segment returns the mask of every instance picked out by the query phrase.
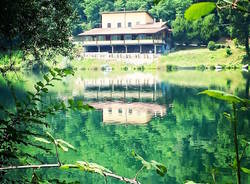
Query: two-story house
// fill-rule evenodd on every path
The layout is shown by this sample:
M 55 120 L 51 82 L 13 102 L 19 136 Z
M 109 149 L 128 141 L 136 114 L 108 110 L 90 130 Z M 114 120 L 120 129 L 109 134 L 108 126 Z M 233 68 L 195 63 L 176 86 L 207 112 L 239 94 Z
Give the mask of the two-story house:
M 84 48 L 84 52 L 97 52 L 120 53 L 163 53 L 170 48 L 170 41 L 171 33 L 167 26 L 166 27 L 166 22 L 161 21 L 157 22 L 155 20 L 148 12 L 144 11 L 120 11 L 116 12 L 102 12 L 102 28 L 95 28 L 84 32 L 79 35 Z

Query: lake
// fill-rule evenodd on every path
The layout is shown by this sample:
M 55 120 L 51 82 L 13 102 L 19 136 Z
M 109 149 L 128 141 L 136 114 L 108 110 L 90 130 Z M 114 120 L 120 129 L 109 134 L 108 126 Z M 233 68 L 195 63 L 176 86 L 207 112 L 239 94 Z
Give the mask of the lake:
M 79 160 L 98 163 L 118 174 L 132 179 L 141 167 L 141 163 L 134 158 L 130 152 L 134 151 L 140 155 L 146 160 L 155 160 L 166 165 L 168 171 L 166 177 L 161 177 L 154 171 L 143 170 L 137 178 L 144 184 L 171 183 L 169 184 L 184 183 L 189 180 L 199 183 L 213 183 L 214 173 L 217 183 L 236 183 L 235 173 L 229 166 L 234 157 L 233 136 L 229 122 L 223 116 L 224 111 L 229 112 L 231 107 L 223 102 L 196 94 L 205 89 L 216 89 L 225 91 L 245 98 L 249 98 L 249 87 L 250 73 L 238 71 L 207 71 L 187 70 L 171 72 L 162 72 L 158 71 L 144 72 L 114 71 L 110 72 L 83 70 L 77 70 L 74 76 L 70 76 L 57 83 L 43 99 L 49 103 L 58 99 L 62 100 L 75 99 L 80 100 L 93 106 L 96 110 L 88 111 L 72 111 L 62 112 L 47 118 L 50 127 L 43 129 L 52 133 L 55 137 L 63 139 L 76 147 L 78 151 L 60 152 L 60 158 L 63 163 L 73 163 Z M 45 179 L 56 179 L 68 183 L 72 182 L 89 183 L 105 183 L 103 177 L 95 174 L 90 174 L 75 170 L 46 169 L 37 172 Z M 23 96 L 23 90 L 32 90 L 33 83 L 42 79 L 41 74 L 35 74 L 28 71 L 16 73 L 17 80 L 13 79 L 18 95 Z M 249 134 L 250 126 L 249 121 L 250 113 L 240 113 L 239 134 L 249 140 Z M 30 148 L 26 151 L 37 156 L 46 163 L 56 163 L 55 156 Z M 8 91 L 1 80 L 1 92 L 0 101 L 6 105 L 12 102 Z M 8 174 L 18 178 L 22 176 L 31 177 L 31 171 L 13 171 Z M 248 147 L 247 152 L 248 158 L 243 158 L 242 165 L 250 169 L 250 150 Z M 250 183 L 250 177 L 242 173 L 243 183 Z M 109 183 L 121 183 L 121 182 L 108 178 Z

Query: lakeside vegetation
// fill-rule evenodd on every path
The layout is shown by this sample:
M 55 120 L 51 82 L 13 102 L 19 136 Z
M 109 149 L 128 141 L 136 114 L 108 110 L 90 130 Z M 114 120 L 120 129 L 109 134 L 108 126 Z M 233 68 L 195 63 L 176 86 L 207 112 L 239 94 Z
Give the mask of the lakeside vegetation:
M 223 70 L 232 70 L 239 69 L 241 70 L 243 65 L 250 64 L 250 60 L 245 57 L 245 52 L 243 47 L 236 47 L 231 40 L 227 44 L 219 42 L 220 45 L 225 45 L 225 48 L 220 48 L 212 51 L 207 48 L 201 47 L 192 47 L 178 46 L 175 51 L 161 56 L 148 64 L 143 63 L 141 64 L 128 64 L 124 61 L 118 60 L 120 61 L 112 60 L 75 58 L 73 60 L 68 57 L 60 56 L 61 55 L 56 56 L 55 61 L 48 60 L 43 62 L 43 68 L 65 68 L 70 67 L 79 70 L 95 70 L 95 72 L 102 69 L 103 66 L 110 66 L 115 72 L 128 71 L 126 70 L 135 71 L 145 71 L 164 70 L 168 71 L 182 69 L 210 70 L 214 70 L 217 66 L 221 66 Z M 12 60 L 14 60 L 16 69 L 35 69 L 40 66 L 36 64 L 27 65 L 27 63 L 22 61 L 22 54 L 18 52 L 12 56 Z M 9 61 L 8 57 L 6 54 L 0 61 L 1 64 L 8 63 Z M 227 52 L 228 47 L 230 47 L 231 54 L 228 56 Z

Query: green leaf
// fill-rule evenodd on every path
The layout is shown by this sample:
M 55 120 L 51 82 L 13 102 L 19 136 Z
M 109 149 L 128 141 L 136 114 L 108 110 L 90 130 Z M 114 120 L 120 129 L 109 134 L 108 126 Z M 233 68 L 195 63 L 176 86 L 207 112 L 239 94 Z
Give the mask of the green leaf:
M 36 85 L 34 85 L 35 88 L 38 93 L 40 91 L 40 87 Z
M 55 72 L 53 70 L 49 70 L 50 74 L 54 77 L 56 76 Z
M 41 101 L 41 99 L 37 98 L 33 98 L 33 100 L 38 101 L 42 102 Z
M 250 142 L 246 141 L 248 140 L 243 139 L 241 140 L 244 144 L 249 145 L 250 145 Z
M 231 115 L 228 113 L 224 112 L 223 114 L 225 118 L 227 118 L 230 123 L 232 120 Z
M 46 81 L 48 84 L 49 80 L 49 79 L 47 75 L 44 75 L 43 77 Z
M 88 111 L 89 110 L 93 110 L 95 108 L 87 104 L 86 104 L 84 105 L 83 105 L 82 109 L 83 107 L 83 109 Z
M 35 140 L 41 142 L 48 144 L 52 143 L 46 139 L 38 137 L 35 137 Z
M 46 88 L 41 88 L 41 89 L 44 93 L 48 93 L 48 89 Z
M 69 105 L 73 107 L 74 105 L 74 100 L 72 99 L 68 99 L 68 101 Z
M 44 87 L 44 84 L 40 81 L 36 83 L 38 84 L 37 85 L 41 87 Z
M 207 90 L 203 91 L 197 94 L 205 94 L 211 97 L 221 100 L 225 101 L 229 103 L 239 103 L 244 102 L 244 100 L 234 95 L 226 93 L 222 91 L 214 90 Z
M 216 6 L 215 2 L 199 2 L 201 3 L 197 3 L 193 4 L 186 10 L 184 15 L 187 20 L 192 20 L 190 21 L 196 20 L 211 13 L 216 7 Z
M 237 169 L 237 162 L 235 158 L 232 165 L 233 169 Z
M 156 170 L 157 174 L 158 174 L 163 177 L 167 172 L 167 168 L 162 164 L 153 160 L 152 159 L 151 163 Z
M 65 75 L 74 75 L 74 73 L 73 69 L 67 68 L 68 69 L 64 69 L 63 71 Z
M 32 93 L 28 91 L 27 94 L 31 96 L 32 97 L 36 96 Z
M 58 73 L 60 73 L 62 70 L 58 68 L 55 68 L 54 71 Z
M 82 100 L 78 100 L 77 103 L 77 109 L 80 110 L 83 108 L 83 101 Z
M 71 149 L 76 151 L 76 148 L 72 145 L 65 141 L 61 139 L 60 139 L 55 140 L 59 143 L 64 145 Z
M 249 174 L 250 174 L 250 169 L 243 167 L 241 167 L 241 169 L 244 173 Z

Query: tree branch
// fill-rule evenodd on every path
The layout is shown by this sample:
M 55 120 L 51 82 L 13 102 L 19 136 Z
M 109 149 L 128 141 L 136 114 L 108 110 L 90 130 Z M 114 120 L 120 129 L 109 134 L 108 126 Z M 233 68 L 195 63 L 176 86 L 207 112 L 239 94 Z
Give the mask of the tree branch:
M 56 164 L 50 164 L 36 165 L 32 165 L 16 166 L 12 166 L 4 167 L 0 168 L 0 172 L 3 171 L 17 169 L 33 169 L 50 168 L 59 168 L 60 166 L 60 164 L 58 163 Z M 107 172 L 103 172 L 104 176 L 110 177 L 121 181 L 126 183 L 135 184 L 141 184 L 140 182 L 135 179 L 132 179 L 117 175 L 117 174 Z

